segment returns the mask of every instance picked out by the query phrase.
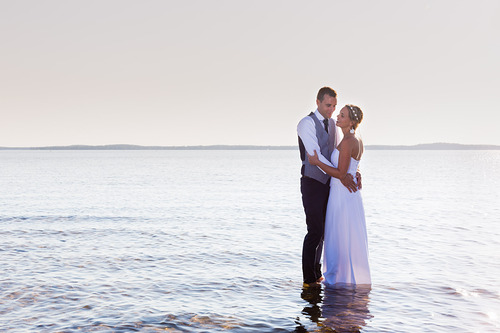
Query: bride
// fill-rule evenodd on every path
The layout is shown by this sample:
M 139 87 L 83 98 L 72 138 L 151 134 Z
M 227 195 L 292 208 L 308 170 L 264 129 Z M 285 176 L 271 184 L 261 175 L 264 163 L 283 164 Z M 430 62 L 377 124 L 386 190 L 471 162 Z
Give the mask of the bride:
M 371 284 L 371 279 L 368 258 L 368 246 L 364 209 L 360 191 L 351 193 L 339 180 L 344 178 L 347 173 L 355 175 L 364 149 L 362 142 L 356 135 L 355 131 L 363 118 L 363 113 L 359 107 L 352 105 L 346 105 L 340 110 L 336 125 L 341 128 L 344 135 L 342 140 L 332 154 L 331 159 L 333 167 L 324 164 L 318 158 L 316 150 L 313 155 L 308 155 L 309 163 L 318 166 L 331 177 L 330 192 L 326 215 L 324 239 L 324 284 L 329 285 L 339 285 L 344 284 L 348 285 Z

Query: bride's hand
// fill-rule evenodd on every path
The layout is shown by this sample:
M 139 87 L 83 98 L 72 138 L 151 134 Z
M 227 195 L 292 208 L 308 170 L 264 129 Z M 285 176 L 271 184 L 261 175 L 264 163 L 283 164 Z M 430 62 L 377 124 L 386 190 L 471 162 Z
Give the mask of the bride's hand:
M 357 187 L 358 189 L 362 189 L 361 174 L 358 172 L 356 172 Z
M 319 165 L 319 158 L 317 153 L 315 149 L 314 151 L 314 155 L 310 155 L 307 153 L 309 163 L 312 165 Z

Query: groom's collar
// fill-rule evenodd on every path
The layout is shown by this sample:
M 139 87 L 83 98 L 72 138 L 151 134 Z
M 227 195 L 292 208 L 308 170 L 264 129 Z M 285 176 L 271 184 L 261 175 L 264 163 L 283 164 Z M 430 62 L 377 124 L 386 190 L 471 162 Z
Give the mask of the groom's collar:
M 314 113 L 318 120 L 321 122 L 325 119 L 321 114 L 317 108 Z

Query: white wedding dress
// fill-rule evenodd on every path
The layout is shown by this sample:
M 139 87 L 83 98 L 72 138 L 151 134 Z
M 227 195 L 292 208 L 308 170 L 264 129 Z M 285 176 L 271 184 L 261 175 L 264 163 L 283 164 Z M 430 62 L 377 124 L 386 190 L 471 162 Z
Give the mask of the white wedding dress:
M 350 285 L 371 284 L 371 278 L 368 259 L 368 244 L 364 209 L 360 191 L 352 193 L 337 179 L 332 177 L 330 185 L 330 194 L 328 203 L 325 223 L 324 246 L 324 283 L 327 285 L 338 285 L 345 284 Z M 347 172 L 355 176 L 360 161 L 351 158 L 350 165 Z M 332 154 L 331 160 L 334 167 L 338 168 L 339 152 L 336 148 Z

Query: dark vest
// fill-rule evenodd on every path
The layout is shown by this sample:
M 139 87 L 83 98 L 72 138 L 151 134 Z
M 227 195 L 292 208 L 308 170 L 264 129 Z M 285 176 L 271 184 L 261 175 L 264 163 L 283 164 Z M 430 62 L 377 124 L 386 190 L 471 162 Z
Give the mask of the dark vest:
M 320 149 L 320 153 L 330 161 L 331 155 L 335 147 L 336 131 L 333 119 L 329 119 L 329 133 L 325 131 L 323 123 L 319 121 L 312 111 L 309 115 L 315 123 L 316 135 Z M 312 178 L 324 184 L 326 184 L 330 178 L 330 176 L 324 173 L 316 166 L 309 164 L 303 142 L 299 136 L 299 145 L 300 155 L 302 162 L 301 175 L 307 177 Z

